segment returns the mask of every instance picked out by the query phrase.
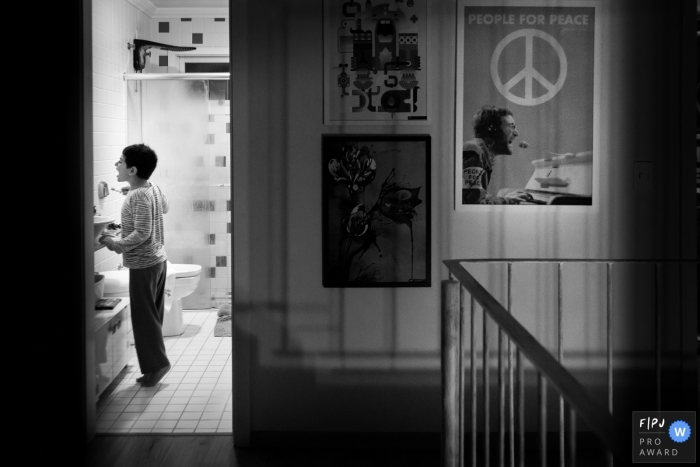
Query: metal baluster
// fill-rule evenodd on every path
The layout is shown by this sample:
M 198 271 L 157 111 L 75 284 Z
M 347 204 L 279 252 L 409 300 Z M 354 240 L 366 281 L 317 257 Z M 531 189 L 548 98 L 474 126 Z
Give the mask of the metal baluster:
M 655 313 L 656 335 L 655 364 L 656 386 L 656 410 L 661 411 L 661 326 L 660 303 L 661 280 L 660 269 L 660 263 L 656 263 L 655 268 Z
M 562 277 L 562 263 L 558 263 L 557 268 L 557 285 L 558 283 L 557 298 L 558 330 L 557 329 L 558 339 L 558 362 L 563 365 L 563 325 L 562 321 L 563 313 L 563 297 L 562 292 L 563 288 Z M 564 467 L 565 463 L 565 426 L 564 399 L 560 394 L 559 399 L 559 443 L 560 453 L 559 458 L 561 467 Z
M 510 430 L 510 435 L 509 439 L 510 443 L 510 466 L 514 467 L 515 463 L 515 438 L 514 419 L 515 415 L 514 408 L 514 397 L 513 346 L 509 337 L 507 341 L 508 351 L 508 368 L 510 385 L 509 386 L 509 402 L 510 422 L 509 426 Z M 508 312 L 512 314 L 512 263 L 508 263 Z
M 612 263 L 607 263 L 607 272 L 606 276 L 607 280 L 607 311 L 607 367 L 608 389 L 608 408 L 611 414 L 613 413 L 613 364 L 612 329 Z M 612 454 L 608 453 L 607 458 L 607 463 L 608 467 L 613 467 L 613 459 Z
M 490 385 L 489 370 L 489 353 L 488 330 L 488 317 L 486 312 L 482 306 L 483 322 L 483 363 L 484 385 L 484 451 L 485 460 L 484 465 L 488 466 L 490 462 L 490 427 L 489 423 L 490 419 L 489 413 L 490 403 L 490 393 L 489 389 Z
M 499 459 L 498 465 L 501 467 L 505 467 L 504 451 L 505 447 L 505 366 L 503 360 L 503 346 L 504 334 L 499 326 L 498 339 L 498 375 L 499 397 L 499 418 L 498 422 L 499 426 L 499 451 L 498 455 Z
M 516 348 L 516 359 L 518 386 L 518 410 L 519 452 L 520 456 L 519 465 L 521 467 L 525 467 L 525 424 L 524 420 L 525 392 L 524 362 L 520 350 Z
M 459 386 L 461 382 L 459 374 L 459 361 L 462 350 L 460 337 L 461 333 L 459 315 L 459 293 L 457 289 L 459 283 L 452 280 L 441 283 L 442 319 L 441 339 L 442 343 L 441 356 L 442 367 L 443 421 L 443 432 L 445 436 L 442 449 L 443 464 L 447 467 L 459 467 L 459 462 L 459 392 Z
M 477 467 L 476 462 L 477 458 L 477 386 L 476 361 L 476 349 L 475 345 L 476 337 L 475 314 L 475 300 L 473 296 L 471 296 L 471 353 L 470 357 L 471 385 L 471 441 L 471 463 L 472 467 Z
M 466 319 L 464 311 L 464 303 L 465 291 L 464 287 L 460 283 L 459 290 L 459 302 L 460 324 L 459 339 L 460 343 L 459 364 L 459 405 L 458 403 L 459 415 L 459 467 L 464 467 L 464 431 L 465 415 L 464 411 L 465 403 L 464 404 L 465 395 L 464 384 L 465 386 L 464 375 L 464 354 L 466 346 L 464 344 L 464 332 L 466 324 Z
M 546 467 L 546 423 L 546 381 L 544 376 L 538 370 L 538 400 L 540 411 L 539 425 L 540 437 L 540 463 L 541 467 Z
M 569 430 L 570 458 L 570 462 L 569 460 L 570 467 L 576 467 L 576 413 L 574 409 L 570 407 L 570 416 L 569 420 L 570 424 Z

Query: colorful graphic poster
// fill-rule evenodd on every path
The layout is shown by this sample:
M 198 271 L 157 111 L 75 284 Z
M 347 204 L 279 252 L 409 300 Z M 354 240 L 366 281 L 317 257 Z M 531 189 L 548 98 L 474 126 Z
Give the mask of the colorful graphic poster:
M 597 2 L 564 2 L 565 6 L 556 6 L 556 2 L 518 3 L 513 6 L 502 6 L 503 2 L 476 2 L 460 0 L 458 14 L 457 60 L 457 113 L 455 157 L 455 205 L 457 210 L 483 209 L 484 205 L 526 206 L 533 210 L 535 206 L 576 205 L 592 206 L 597 203 L 596 172 L 600 155 L 597 146 L 599 52 L 599 22 Z
M 384 0 L 366 1 L 324 0 L 324 124 L 408 122 L 423 123 L 427 122 L 427 74 L 426 70 L 427 0 Z

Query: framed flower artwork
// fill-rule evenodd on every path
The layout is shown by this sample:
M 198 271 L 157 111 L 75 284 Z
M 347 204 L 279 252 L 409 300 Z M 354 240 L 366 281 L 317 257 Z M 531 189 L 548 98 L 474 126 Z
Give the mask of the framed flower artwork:
M 322 140 L 323 257 L 323 287 L 430 287 L 430 136 L 418 135 L 323 135 Z

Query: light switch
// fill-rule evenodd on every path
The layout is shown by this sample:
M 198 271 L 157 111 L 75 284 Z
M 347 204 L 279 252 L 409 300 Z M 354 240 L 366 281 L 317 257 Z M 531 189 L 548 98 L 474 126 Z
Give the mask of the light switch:
M 641 191 L 651 190 L 653 186 L 653 163 L 649 161 L 634 161 L 634 178 L 633 189 Z

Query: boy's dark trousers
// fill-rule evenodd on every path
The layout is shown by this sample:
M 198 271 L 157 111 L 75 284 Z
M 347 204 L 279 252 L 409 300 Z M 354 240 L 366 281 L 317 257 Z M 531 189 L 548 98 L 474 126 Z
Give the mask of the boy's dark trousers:
M 170 364 L 166 354 L 162 329 L 164 314 L 164 305 L 165 283 L 168 262 L 164 261 L 153 266 L 142 269 L 129 269 L 129 291 L 133 332 L 140 369 L 143 374 L 152 373 Z

